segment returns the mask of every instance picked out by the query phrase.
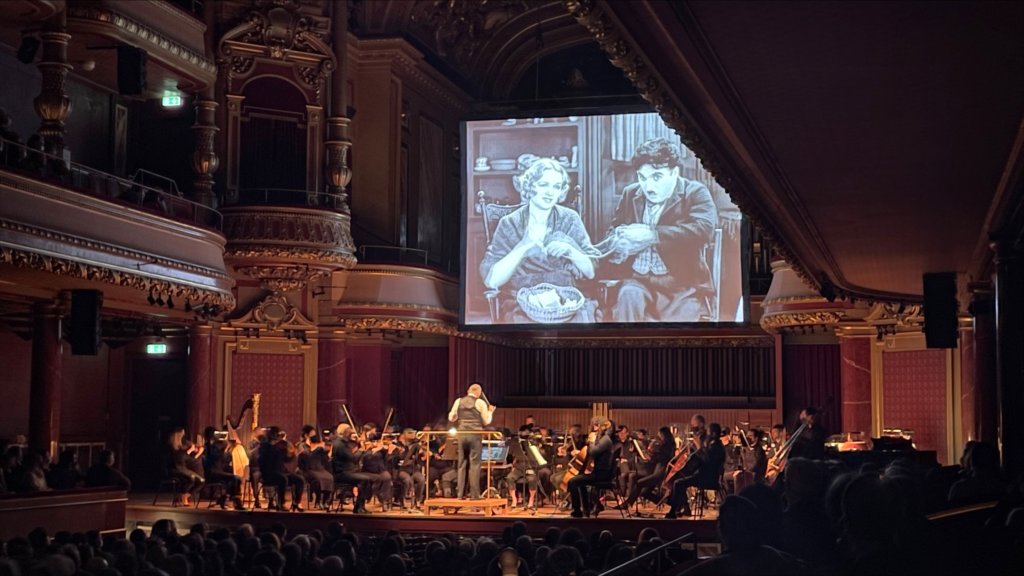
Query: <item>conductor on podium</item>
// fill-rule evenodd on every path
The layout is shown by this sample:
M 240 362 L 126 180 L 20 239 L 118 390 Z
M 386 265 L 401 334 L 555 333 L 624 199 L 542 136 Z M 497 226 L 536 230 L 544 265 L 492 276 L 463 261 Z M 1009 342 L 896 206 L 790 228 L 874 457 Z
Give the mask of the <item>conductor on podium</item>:
M 473 383 L 469 387 L 465 396 L 458 399 L 453 404 L 448 416 L 449 421 L 455 424 L 458 435 L 458 464 L 457 495 L 460 499 L 465 497 L 465 483 L 468 466 L 470 497 L 474 499 L 480 499 L 480 474 L 482 450 L 482 439 L 480 434 L 463 432 L 471 431 L 478 432 L 491 423 L 495 407 L 487 402 L 480 383 Z

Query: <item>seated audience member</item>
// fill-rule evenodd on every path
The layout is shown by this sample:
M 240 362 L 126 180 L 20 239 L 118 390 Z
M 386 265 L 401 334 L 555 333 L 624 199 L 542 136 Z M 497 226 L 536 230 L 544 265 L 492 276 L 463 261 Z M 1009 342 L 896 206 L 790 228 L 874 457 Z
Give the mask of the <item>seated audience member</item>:
M 824 505 L 826 486 L 826 470 L 820 462 L 801 458 L 794 458 L 787 463 L 785 474 L 784 497 L 787 503 L 783 516 L 783 549 L 808 563 L 812 567 L 818 570 L 832 572 L 838 557 L 835 541 Z
M 980 502 L 997 501 L 1005 494 L 1007 486 L 1000 476 L 999 455 L 996 446 L 991 443 L 972 441 L 967 443 L 961 462 L 963 469 L 963 478 L 953 484 L 949 492 L 949 503 L 954 506 L 961 506 Z
M 785 553 L 764 544 L 764 533 L 759 527 L 757 506 L 749 500 L 740 496 L 731 495 L 726 498 L 721 507 L 718 522 L 718 527 L 724 550 L 721 555 L 702 562 L 682 573 L 687 576 L 756 574 L 761 575 L 784 575 L 809 574 L 806 566 L 797 559 Z
M 89 468 L 85 476 L 85 487 L 102 487 L 111 486 L 131 490 L 131 481 L 121 472 L 113 467 L 115 458 L 112 450 L 104 450 L 99 453 L 97 462 Z
M 47 480 L 50 487 L 57 490 L 74 489 L 83 478 L 78 466 L 78 458 L 77 451 L 73 448 L 67 448 L 61 452 L 57 465 L 52 466 Z
M 20 491 L 25 492 L 33 492 L 46 491 L 50 489 L 46 480 L 46 472 L 48 457 L 43 453 L 35 451 L 29 451 L 25 457 L 19 480 Z

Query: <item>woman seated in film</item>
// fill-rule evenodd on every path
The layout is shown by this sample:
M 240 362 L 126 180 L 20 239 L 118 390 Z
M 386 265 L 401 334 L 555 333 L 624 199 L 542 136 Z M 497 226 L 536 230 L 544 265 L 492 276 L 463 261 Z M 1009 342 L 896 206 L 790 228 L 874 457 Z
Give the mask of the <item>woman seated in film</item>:
M 559 287 L 573 287 L 581 276 L 591 280 L 595 274 L 595 258 L 598 254 L 577 212 L 559 204 L 566 199 L 569 188 L 569 175 L 557 160 L 544 158 L 536 160 L 514 179 L 514 185 L 525 204 L 499 221 L 493 238 L 480 265 L 480 272 L 487 289 L 500 289 L 499 307 L 503 321 L 515 323 L 533 322 L 516 303 L 516 294 L 522 288 L 532 288 L 544 282 Z M 593 322 L 596 302 L 588 299 L 571 320 L 575 322 Z M 540 306 L 559 304 L 553 302 L 536 302 Z M 538 297 L 552 297 L 542 293 Z

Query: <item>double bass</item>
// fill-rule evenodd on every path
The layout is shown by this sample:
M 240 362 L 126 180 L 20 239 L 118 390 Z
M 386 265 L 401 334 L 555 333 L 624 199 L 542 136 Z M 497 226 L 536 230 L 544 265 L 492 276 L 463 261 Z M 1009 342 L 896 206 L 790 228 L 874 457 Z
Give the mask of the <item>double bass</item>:
M 770 485 L 774 484 L 780 474 L 784 470 L 789 455 L 796 441 L 806 429 L 808 424 L 808 420 L 804 420 L 789 439 L 780 447 L 769 461 L 765 477 L 767 483 Z

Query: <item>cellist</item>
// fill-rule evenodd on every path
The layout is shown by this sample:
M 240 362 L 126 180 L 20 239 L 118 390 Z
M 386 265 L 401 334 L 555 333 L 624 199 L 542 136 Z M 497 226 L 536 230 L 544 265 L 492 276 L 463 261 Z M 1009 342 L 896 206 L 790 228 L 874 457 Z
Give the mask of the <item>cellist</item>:
M 571 518 L 581 518 L 590 514 L 589 503 L 586 493 L 587 486 L 613 481 L 615 473 L 615 469 L 612 450 L 614 443 L 610 433 L 612 426 L 608 418 L 601 416 L 595 416 L 591 422 L 591 432 L 588 437 L 587 458 L 593 462 L 593 468 L 568 480 L 568 490 L 570 494 L 572 506 Z

